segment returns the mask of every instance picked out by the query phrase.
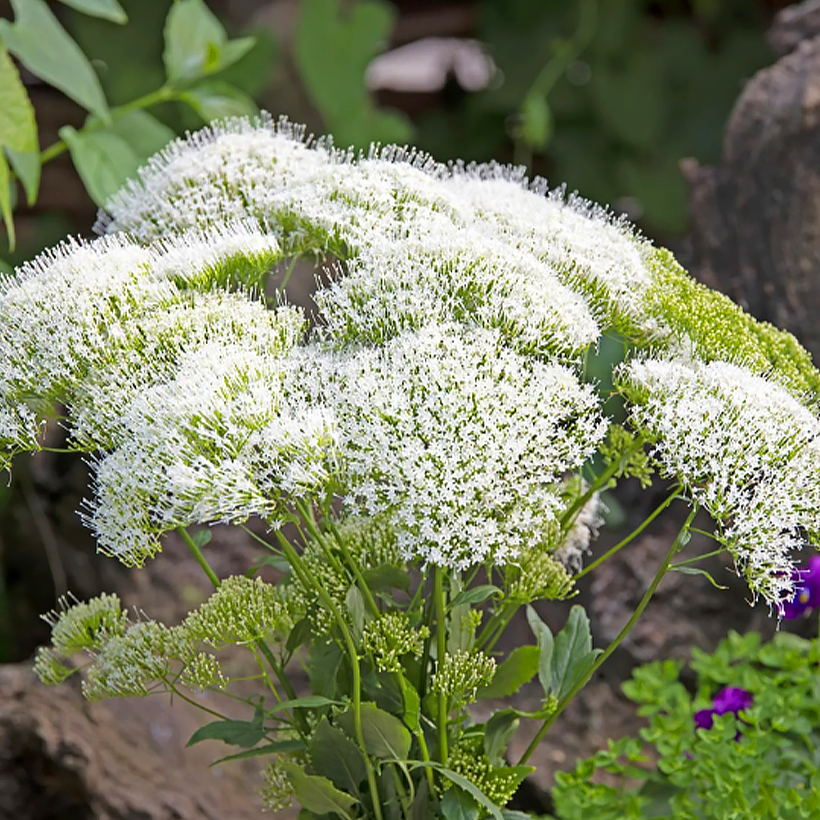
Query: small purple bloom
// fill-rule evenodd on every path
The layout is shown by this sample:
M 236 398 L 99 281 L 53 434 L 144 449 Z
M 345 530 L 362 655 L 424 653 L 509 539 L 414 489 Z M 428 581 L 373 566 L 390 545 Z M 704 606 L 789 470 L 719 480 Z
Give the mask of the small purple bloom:
M 795 593 L 793 599 L 780 604 L 780 616 L 785 619 L 796 619 L 820 607 L 820 556 L 815 555 L 810 558 L 806 568 L 795 568 L 792 572 L 795 588 Z
M 753 702 L 753 695 L 748 691 L 738 687 L 724 687 L 713 699 L 713 708 L 700 710 L 694 714 L 695 727 L 701 729 L 711 729 L 714 723 L 714 716 L 729 713 L 737 715 L 740 711 L 750 708 Z

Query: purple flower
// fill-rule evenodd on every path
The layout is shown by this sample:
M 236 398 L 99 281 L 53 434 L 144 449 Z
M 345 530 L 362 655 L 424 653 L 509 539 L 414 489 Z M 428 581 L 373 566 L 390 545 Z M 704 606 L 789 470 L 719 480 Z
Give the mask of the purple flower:
M 785 619 L 796 619 L 820 607 L 820 556 L 816 555 L 810 558 L 806 568 L 794 568 L 793 573 L 793 578 L 795 585 L 795 593 L 792 600 L 781 603 L 779 607 L 781 617 Z
M 695 713 L 694 720 L 696 728 L 705 729 L 711 729 L 714 722 L 714 715 L 720 715 L 730 713 L 737 715 L 740 711 L 750 708 L 753 702 L 753 695 L 748 691 L 738 687 L 724 687 L 713 699 L 713 708 L 701 710 Z

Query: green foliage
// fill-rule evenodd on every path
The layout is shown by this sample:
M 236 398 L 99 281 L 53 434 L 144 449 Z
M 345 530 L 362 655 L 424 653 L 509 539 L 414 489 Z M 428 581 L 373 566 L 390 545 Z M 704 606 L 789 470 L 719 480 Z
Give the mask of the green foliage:
M 593 817 L 605 820 L 643 820 L 647 818 L 673 817 L 680 820 L 746 818 L 810 818 L 820 811 L 820 760 L 816 754 L 820 737 L 820 676 L 816 670 L 820 659 L 820 640 L 809 641 L 787 633 L 778 633 L 771 642 L 762 643 L 758 634 L 741 635 L 731 632 L 712 655 L 693 648 L 691 665 L 698 677 L 695 699 L 678 679 L 681 664 L 658 661 L 638 668 L 623 689 L 650 721 L 638 738 L 624 738 L 610 743 L 608 748 L 577 764 L 574 771 L 557 775 L 553 795 L 558 819 L 567 820 Z M 753 697 L 753 706 L 739 714 L 715 714 L 713 728 L 696 730 L 693 717 L 697 709 L 710 707 L 712 698 L 727 685 L 749 691 Z M 595 775 L 604 771 L 622 785 L 603 785 Z
M 340 145 L 366 148 L 371 141 L 403 144 L 410 138 L 410 128 L 405 118 L 397 113 L 377 110 L 364 85 L 364 75 L 369 62 L 384 48 L 394 21 L 395 11 L 385 0 L 358 0 L 344 11 L 340 0 L 302 0 L 295 42 L 295 56 L 301 77 L 312 100 L 319 110 L 329 131 Z

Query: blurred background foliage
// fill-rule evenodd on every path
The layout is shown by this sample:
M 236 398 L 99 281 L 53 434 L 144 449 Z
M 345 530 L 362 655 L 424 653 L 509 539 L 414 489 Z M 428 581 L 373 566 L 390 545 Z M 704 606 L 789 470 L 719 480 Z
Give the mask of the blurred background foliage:
M 773 60 L 763 32 L 785 0 L 401 0 L 61 0 L 0 0 L 0 199 L 8 225 L 16 228 L 16 242 L 0 227 L 0 270 L 10 268 L 71 233 L 89 234 L 97 205 L 169 138 L 222 116 L 254 114 L 260 108 L 305 124 L 315 133 L 332 133 L 338 145 L 366 147 L 372 140 L 414 144 L 441 160 L 514 162 L 633 218 L 649 236 L 674 248 L 687 231 L 687 193 L 678 162 L 688 156 L 707 164 L 718 158 L 725 121 L 746 79 Z M 31 503 L 18 500 L 17 481 L 0 495 L 0 660 L 25 657 L 40 637 L 21 628 L 21 615 L 46 611 L 61 591 L 56 581 L 44 592 L 41 578 L 54 577 L 54 551 L 42 540 L 44 572 L 34 572 L 30 538 L 40 538 L 42 525 L 26 536 L 15 522 L 31 514 Z M 456 53 L 470 50 L 474 77 L 466 83 Z M 45 493 L 38 478 L 29 488 Z M 426 42 L 427 51 L 405 51 Z

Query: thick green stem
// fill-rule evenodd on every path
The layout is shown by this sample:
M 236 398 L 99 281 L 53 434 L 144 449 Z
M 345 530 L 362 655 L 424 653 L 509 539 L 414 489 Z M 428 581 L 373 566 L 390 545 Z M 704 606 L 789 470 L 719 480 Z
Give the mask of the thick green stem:
M 436 664 L 437 674 L 441 674 L 445 660 L 447 635 L 445 618 L 446 606 L 443 584 L 443 568 L 436 566 L 434 572 L 434 599 L 436 623 L 436 630 L 437 652 Z M 448 712 L 447 695 L 439 686 L 438 699 L 437 732 L 438 748 L 438 761 L 442 766 L 446 766 L 448 758 L 448 739 L 447 734 Z
M 344 618 L 333 600 L 322 586 L 314 577 L 290 543 L 283 536 L 278 539 L 287 558 L 294 570 L 304 582 L 317 592 L 326 608 L 333 616 L 342 635 L 350 660 L 352 673 L 354 733 L 358 744 L 363 754 L 372 801 L 377 820 L 382 820 L 382 815 L 375 773 L 364 740 L 361 716 L 361 671 L 357 649 Z
M 690 526 L 698 511 L 697 507 L 693 506 L 686 520 L 671 546 L 643 597 L 630 618 L 617 636 L 596 660 L 589 670 L 559 702 L 554 712 L 546 719 L 518 762 L 518 766 L 525 764 L 538 746 L 549 729 L 560 714 L 606 660 L 611 656 L 631 630 L 644 611 L 671 563 L 673 556 L 682 548 Z

